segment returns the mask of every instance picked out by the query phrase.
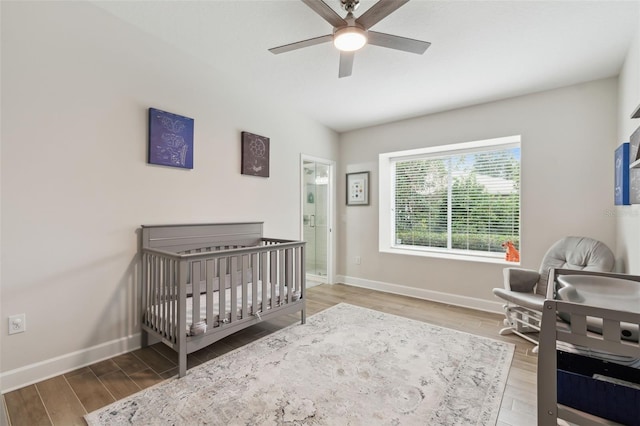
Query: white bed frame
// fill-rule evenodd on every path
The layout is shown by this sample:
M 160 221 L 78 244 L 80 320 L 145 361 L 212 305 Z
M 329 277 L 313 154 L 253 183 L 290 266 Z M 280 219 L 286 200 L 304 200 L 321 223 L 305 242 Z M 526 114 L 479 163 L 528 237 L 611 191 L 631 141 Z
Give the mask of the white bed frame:
M 301 324 L 305 323 L 305 242 L 262 237 L 263 222 L 245 223 L 201 224 L 142 226 L 142 330 L 153 340 L 160 340 L 178 352 L 179 376 L 184 377 L 187 369 L 187 355 L 214 343 L 227 336 L 257 323 L 280 315 L 301 312 Z M 192 312 L 192 323 L 187 323 L 187 308 Z M 219 302 L 214 303 L 216 295 Z M 189 297 L 191 293 L 198 297 Z M 199 313 L 204 310 L 204 317 Z
M 547 299 L 544 304 L 539 341 L 538 364 L 538 426 L 556 426 L 558 418 L 580 425 L 613 425 L 617 423 L 557 403 L 557 354 L 556 343 L 560 341 L 608 352 L 614 354 L 640 358 L 640 343 L 621 339 L 621 323 L 640 324 L 640 306 L 637 312 L 628 312 L 602 308 L 564 301 Z M 599 275 L 640 281 L 640 277 L 619 274 L 601 273 L 567 270 L 552 270 L 549 279 L 550 286 L 555 284 L 555 277 L 561 274 Z M 587 317 L 602 319 L 603 327 L 602 335 L 587 332 Z M 557 315 L 561 312 L 571 316 L 570 326 L 558 327 Z

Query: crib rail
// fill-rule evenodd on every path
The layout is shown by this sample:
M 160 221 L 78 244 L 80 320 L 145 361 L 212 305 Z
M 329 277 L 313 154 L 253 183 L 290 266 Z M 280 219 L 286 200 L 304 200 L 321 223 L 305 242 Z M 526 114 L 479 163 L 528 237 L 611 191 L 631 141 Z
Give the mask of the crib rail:
M 545 300 L 542 318 L 539 344 L 538 365 L 538 425 L 557 425 L 559 417 L 576 424 L 585 425 L 617 424 L 557 403 L 557 349 L 556 342 L 565 342 L 617 355 L 640 358 L 640 343 L 621 340 L 621 324 L 626 323 L 640 325 L 640 313 L 614 310 L 610 309 L 557 300 Z M 587 327 L 587 318 L 596 318 L 601 320 L 603 324 L 602 334 L 589 333 Z M 558 327 L 557 317 L 561 312 L 570 316 L 571 322 L 568 328 Z
M 198 335 L 214 329 L 260 318 L 261 314 L 284 304 L 289 304 L 305 297 L 304 242 L 267 238 L 261 238 L 258 246 L 246 247 L 235 245 L 192 247 L 176 252 L 146 247 L 142 249 L 143 313 L 143 325 L 158 334 L 167 343 L 177 346 L 181 334 Z M 189 323 L 187 310 L 191 312 Z

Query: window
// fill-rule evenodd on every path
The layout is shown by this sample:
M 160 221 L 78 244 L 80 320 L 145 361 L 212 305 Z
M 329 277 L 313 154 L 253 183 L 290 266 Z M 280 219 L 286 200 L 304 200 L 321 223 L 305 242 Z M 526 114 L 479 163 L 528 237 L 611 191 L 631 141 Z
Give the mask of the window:
M 504 248 L 500 245 L 506 241 L 512 241 L 517 248 L 520 241 L 520 136 L 503 138 L 390 153 L 380 154 L 380 251 L 476 260 L 497 261 L 504 259 Z

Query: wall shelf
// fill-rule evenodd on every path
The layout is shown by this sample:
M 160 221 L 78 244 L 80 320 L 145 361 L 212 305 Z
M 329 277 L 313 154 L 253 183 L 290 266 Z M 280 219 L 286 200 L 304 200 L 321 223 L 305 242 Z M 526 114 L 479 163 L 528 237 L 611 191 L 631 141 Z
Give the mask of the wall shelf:
M 639 104 L 637 108 L 632 112 L 631 117 L 632 119 L 636 118 L 640 118 L 640 106 Z
M 629 168 L 632 169 L 640 168 L 640 159 L 633 162 L 629 165 Z

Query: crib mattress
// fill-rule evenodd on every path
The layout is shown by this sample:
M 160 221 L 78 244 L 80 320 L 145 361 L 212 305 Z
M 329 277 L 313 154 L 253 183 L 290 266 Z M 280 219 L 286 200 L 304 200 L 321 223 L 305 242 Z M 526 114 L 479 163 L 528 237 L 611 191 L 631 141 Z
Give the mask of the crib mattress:
M 186 297 L 186 304 L 187 318 L 185 331 L 188 335 L 197 334 L 196 328 L 203 327 L 206 320 L 207 302 L 207 296 L 205 292 L 200 295 L 200 321 L 194 325 L 193 320 L 193 297 Z M 249 315 L 258 315 L 262 312 L 260 307 L 262 300 L 262 285 L 260 282 L 257 287 L 257 302 L 259 307 L 254 311 L 252 306 L 253 300 L 253 289 L 252 284 L 247 284 L 247 307 Z M 213 327 L 220 325 L 220 316 L 219 312 L 220 302 L 219 291 L 213 292 Z M 238 285 L 236 289 L 237 303 L 236 310 L 237 318 L 242 316 L 243 285 Z M 225 292 L 225 308 L 226 316 L 224 323 L 231 318 L 231 288 L 227 288 Z M 166 302 L 161 304 L 155 305 L 159 314 L 157 320 L 162 321 L 166 318 L 162 313 L 167 313 L 172 302 Z M 280 287 L 275 285 L 275 295 L 276 299 L 274 303 L 276 306 L 280 304 Z M 265 301 L 267 306 L 271 306 L 271 287 L 268 286 Z M 296 301 L 300 299 L 301 295 L 299 291 L 292 292 L 292 300 Z M 288 287 L 284 287 L 283 301 L 288 297 Z
M 599 350 L 594 348 L 577 345 L 562 341 L 557 341 L 556 344 L 557 350 L 565 352 L 584 356 L 618 364 L 629 367 L 640 369 L 640 358 L 636 358 L 628 356 L 614 354 L 609 352 Z M 570 330 L 569 324 L 559 321 L 556 325 L 558 329 Z M 588 334 L 596 335 L 597 333 L 588 332 Z
M 640 306 L 640 283 L 632 280 L 601 276 L 575 275 L 562 275 L 558 279 L 557 299 L 598 307 L 631 312 L 639 312 Z M 637 342 L 639 337 L 639 328 L 638 324 L 621 323 L 621 338 L 623 339 Z M 586 317 L 588 330 L 598 333 L 602 333 L 602 320 L 590 317 Z M 560 312 L 559 316 L 566 322 L 570 322 L 570 318 Z

